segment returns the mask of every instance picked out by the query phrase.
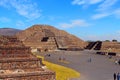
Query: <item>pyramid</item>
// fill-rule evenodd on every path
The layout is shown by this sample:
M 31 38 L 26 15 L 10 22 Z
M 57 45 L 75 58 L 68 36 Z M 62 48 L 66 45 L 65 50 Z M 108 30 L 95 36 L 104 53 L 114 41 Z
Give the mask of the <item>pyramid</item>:
M 53 51 L 59 49 L 82 49 L 86 46 L 86 42 L 85 42 L 82 40 L 73 35 L 66 32 L 62 30 L 57 29 L 52 26 L 48 25 L 33 25 L 33 26 L 16 34 L 17 37 L 27 46 L 29 46 L 35 48 L 39 48 L 41 52 L 42 51 Z
M 0 36 L 0 80 L 55 80 L 55 72 L 42 68 L 43 64 L 42 63 L 42 59 L 39 59 L 37 58 L 33 55 L 31 53 L 30 47 L 23 46 L 25 45 L 15 37 L 13 36 Z

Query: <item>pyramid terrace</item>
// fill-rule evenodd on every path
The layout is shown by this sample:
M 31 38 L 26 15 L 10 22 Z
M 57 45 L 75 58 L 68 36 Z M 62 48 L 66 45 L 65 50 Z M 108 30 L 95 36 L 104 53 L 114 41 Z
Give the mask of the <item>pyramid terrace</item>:
M 42 63 L 42 59 L 39 59 L 35 57 L 35 56 L 31 54 L 31 49 L 29 47 L 25 47 L 22 42 L 18 40 L 15 36 L 0 36 L 0 80 L 55 80 L 55 72 L 51 71 L 47 69 L 43 69 L 42 66 L 45 66 Z

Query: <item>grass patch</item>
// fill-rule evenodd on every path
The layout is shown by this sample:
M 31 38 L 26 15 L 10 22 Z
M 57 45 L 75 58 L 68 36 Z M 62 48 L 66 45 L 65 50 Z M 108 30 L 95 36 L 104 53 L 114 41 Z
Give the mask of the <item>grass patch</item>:
M 44 62 L 48 68 L 56 72 L 56 80 L 69 80 L 67 79 L 72 78 L 79 77 L 80 75 L 78 72 L 72 69 L 62 66 L 58 65 L 45 61 Z
M 80 76 L 80 73 L 72 69 L 62 66 L 55 64 L 49 62 L 44 60 L 44 57 L 40 56 L 37 55 L 37 58 L 42 58 L 43 62 L 43 64 L 44 64 L 51 70 L 55 71 L 56 73 L 56 80 L 69 80 L 69 78 L 76 78 Z

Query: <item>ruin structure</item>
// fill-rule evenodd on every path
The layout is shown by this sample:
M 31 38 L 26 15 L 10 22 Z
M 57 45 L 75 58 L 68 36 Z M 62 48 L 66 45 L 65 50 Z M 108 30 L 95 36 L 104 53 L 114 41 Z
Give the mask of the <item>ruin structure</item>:
M 47 51 L 62 50 L 79 50 L 84 49 L 85 45 L 86 47 L 86 42 L 85 42 L 82 40 L 73 35 L 70 34 L 62 30 L 57 29 L 52 26 L 46 25 L 33 25 L 33 26 L 23 31 L 16 34 L 16 35 L 18 38 L 19 39 L 27 46 L 29 46 L 34 49 L 35 48 L 39 49 L 39 51 L 44 52 L 42 51 Z
M 43 69 L 42 66 L 43 66 L 42 61 L 42 59 L 38 58 L 36 58 L 33 54 L 32 56 L 30 47 L 27 47 L 23 45 L 22 41 L 20 41 L 14 36 L 0 36 L 0 80 L 55 80 L 55 72 L 51 71 L 47 69 Z
M 120 53 L 120 43 L 118 42 L 102 42 L 101 51 L 112 52 Z
M 89 43 L 86 47 L 86 49 L 94 50 L 98 50 L 104 52 L 113 52 L 120 53 L 120 43 L 118 42 L 113 42 L 101 41 L 98 41 L 94 42 L 89 42 Z

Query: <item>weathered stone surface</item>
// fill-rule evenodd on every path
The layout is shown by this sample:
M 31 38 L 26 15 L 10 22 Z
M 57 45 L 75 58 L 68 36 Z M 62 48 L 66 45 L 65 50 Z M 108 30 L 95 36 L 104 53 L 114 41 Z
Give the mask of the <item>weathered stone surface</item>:
M 120 43 L 118 42 L 107 42 L 103 41 L 105 42 L 99 41 L 95 42 L 91 42 L 87 45 L 89 46 L 86 46 L 86 49 L 101 50 L 99 51 L 106 52 L 113 52 L 120 53 Z
M 0 79 L 3 80 L 55 80 L 55 72 L 45 69 L 42 68 L 43 65 L 42 60 L 37 58 L 31 54 L 31 50 L 30 47 L 28 47 L 24 46 L 22 42 L 17 39 L 17 38 L 13 36 L 9 37 L 11 36 L 0 36 Z
M 44 25 L 35 25 L 31 27 L 21 32 L 20 32 L 17 34 L 15 35 L 22 41 L 23 41 L 26 46 L 28 46 L 41 49 L 41 51 L 50 51 L 63 48 L 77 48 L 82 49 L 86 46 L 86 42 L 85 42 L 82 40 L 73 35 L 70 34 L 62 30 L 59 30 L 53 27 L 54 26 Z
M 14 73 L 10 74 L 0 75 L 0 78 L 3 80 L 55 80 L 55 75 L 54 77 L 55 74 L 51 72 L 47 71 L 46 72 L 44 71 L 38 71 L 36 72 L 22 72 Z M 50 74 L 51 74 L 51 75 L 50 76 Z
M 114 52 L 120 53 L 120 43 L 118 42 L 102 42 L 101 51 Z

